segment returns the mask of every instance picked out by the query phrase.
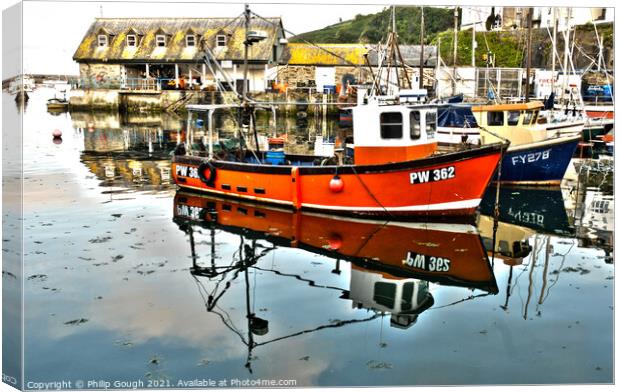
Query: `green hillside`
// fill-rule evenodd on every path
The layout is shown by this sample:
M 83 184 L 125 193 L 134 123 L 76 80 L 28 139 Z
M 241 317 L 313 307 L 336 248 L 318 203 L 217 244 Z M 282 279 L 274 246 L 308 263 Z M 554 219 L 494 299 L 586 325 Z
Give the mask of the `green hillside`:
M 322 29 L 301 34 L 291 38 L 291 42 L 309 41 L 315 43 L 377 43 L 384 39 L 391 29 L 392 23 L 391 18 L 392 12 L 390 6 L 379 13 L 366 15 L 358 15 L 353 19 L 329 26 Z M 400 44 L 419 44 L 420 34 L 420 19 L 421 15 L 419 7 L 396 7 L 396 24 Z M 453 28 L 453 10 L 427 7 L 424 9 L 425 21 L 425 41 L 429 42 L 440 32 Z

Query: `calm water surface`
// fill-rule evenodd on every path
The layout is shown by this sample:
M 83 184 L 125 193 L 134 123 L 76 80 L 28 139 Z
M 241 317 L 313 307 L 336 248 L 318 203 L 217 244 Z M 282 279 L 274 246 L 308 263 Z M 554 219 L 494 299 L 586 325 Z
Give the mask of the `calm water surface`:
M 178 193 L 171 182 L 169 156 L 185 126 L 180 120 L 169 116 L 124 118 L 109 115 L 75 114 L 49 115 L 43 103 L 53 93 L 42 88 L 31 95 L 24 119 L 25 350 L 26 382 L 73 381 L 142 382 L 142 386 L 180 387 L 202 379 L 230 382 L 235 379 L 292 380 L 299 386 L 609 383 L 613 382 L 613 250 L 611 244 L 613 220 L 599 191 L 570 181 L 560 190 L 501 189 L 501 218 L 494 262 L 486 254 L 492 251 L 492 220 L 488 218 L 495 193 L 487 194 L 475 226 L 430 224 L 402 225 L 385 222 L 364 222 L 289 212 Z M 62 144 L 54 144 L 50 133 L 55 129 L 63 130 Z

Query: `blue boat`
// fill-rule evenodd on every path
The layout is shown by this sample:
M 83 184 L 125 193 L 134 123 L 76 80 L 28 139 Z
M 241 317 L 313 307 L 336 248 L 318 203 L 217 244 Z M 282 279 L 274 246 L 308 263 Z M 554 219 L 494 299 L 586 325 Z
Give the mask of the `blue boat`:
M 579 128 L 576 136 L 549 136 L 547 128 L 550 124 L 538 124 L 538 115 L 544 104 L 538 102 L 503 104 L 470 106 L 466 104 L 453 104 L 441 106 L 438 110 L 438 116 L 436 137 L 439 143 L 454 144 L 488 144 L 508 140 L 512 143 L 501 160 L 501 174 L 498 181 L 503 183 L 527 185 L 559 185 L 581 138 Z M 498 180 L 498 172 L 493 180 Z
M 555 185 L 560 184 L 580 140 L 580 136 L 572 137 L 555 138 L 533 143 L 515 146 L 508 149 L 505 154 L 501 162 L 501 173 L 500 182 L 505 183 L 529 185 Z M 497 182 L 497 173 L 495 179 Z

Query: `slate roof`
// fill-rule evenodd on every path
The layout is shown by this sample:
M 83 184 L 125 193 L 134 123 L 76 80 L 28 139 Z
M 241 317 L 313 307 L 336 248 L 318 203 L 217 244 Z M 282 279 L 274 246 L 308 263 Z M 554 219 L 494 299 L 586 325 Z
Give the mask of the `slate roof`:
M 294 65 L 323 66 L 366 66 L 366 62 L 364 58 L 364 54 L 368 54 L 368 60 L 372 66 L 377 66 L 378 60 L 378 55 L 375 49 L 376 45 L 360 44 L 321 44 L 289 43 L 285 49 L 280 60 L 283 64 Z M 420 45 L 399 45 L 404 61 L 409 65 L 413 67 L 418 67 L 420 58 Z M 424 50 L 426 67 L 435 67 L 437 62 L 437 48 L 434 46 L 425 46 Z
M 201 59 L 201 44 L 205 44 L 212 48 L 217 59 L 243 62 L 245 31 L 242 18 L 97 18 L 91 25 L 73 56 L 76 62 L 115 62 L 119 63 L 138 62 L 193 62 Z M 252 45 L 249 51 L 249 59 L 253 62 L 269 62 L 273 56 L 273 45 L 279 45 L 279 39 L 284 37 L 281 18 L 252 18 L 249 30 L 261 31 L 267 34 L 267 39 Z M 126 41 L 127 34 L 133 34 L 138 33 L 138 43 L 136 47 L 128 47 Z M 216 47 L 216 37 L 219 33 L 227 35 L 227 46 Z M 196 46 L 187 48 L 185 38 L 187 34 L 196 34 Z M 157 47 L 155 35 L 166 34 L 166 47 Z M 98 47 L 98 37 L 100 33 L 108 35 L 108 46 Z

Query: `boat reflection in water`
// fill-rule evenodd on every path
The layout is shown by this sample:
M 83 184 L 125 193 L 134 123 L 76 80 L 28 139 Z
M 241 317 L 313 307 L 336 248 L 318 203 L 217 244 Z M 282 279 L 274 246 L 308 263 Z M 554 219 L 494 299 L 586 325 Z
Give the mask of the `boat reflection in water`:
M 396 328 L 407 328 L 416 323 L 419 315 L 434 305 L 431 283 L 482 290 L 486 293 L 496 294 L 498 290 L 494 275 L 480 237 L 474 226 L 464 224 L 389 222 L 336 218 L 327 215 L 298 212 L 178 191 L 174 201 L 174 220 L 189 237 L 193 260 L 190 271 L 197 281 L 209 312 L 220 312 L 218 302 L 237 277 L 245 276 L 246 289 L 247 338 L 230 324 L 250 351 L 255 347 L 321 329 L 339 327 L 352 323 L 365 322 L 386 314 L 390 315 L 390 325 Z M 254 337 L 268 334 L 269 322 L 251 312 L 248 270 L 271 271 L 284 279 L 279 286 L 284 297 L 291 283 L 283 277 L 290 277 L 307 282 L 310 286 L 339 291 L 341 300 L 350 300 L 353 308 L 368 309 L 371 313 L 370 317 L 337 321 L 256 343 Z M 341 274 L 341 261 L 350 261 L 350 279 L 348 288 L 341 288 L 304 277 L 299 273 L 292 274 L 266 268 L 259 263 L 260 259 L 280 247 L 297 248 L 334 259 L 334 274 Z M 218 257 L 216 230 L 238 235 L 241 243 L 232 260 L 224 261 Z M 210 232 L 211 255 L 210 262 L 199 264 L 195 245 L 201 241 L 195 236 L 205 228 Z M 222 322 L 228 323 L 229 317 L 221 315 Z
M 493 230 L 494 224 L 493 213 L 496 194 L 495 189 L 489 189 L 481 204 L 481 214 L 478 218 L 478 227 L 489 255 L 493 255 L 495 260 L 502 260 L 509 268 L 505 292 L 505 301 L 501 308 L 507 311 L 511 295 L 517 290 L 521 299 L 521 313 L 523 318 L 527 320 L 531 319 L 532 307 L 536 316 L 541 316 L 544 304 L 561 275 L 568 272 L 589 273 L 589 264 L 571 266 L 567 258 L 572 252 L 582 245 L 582 241 L 575 239 L 583 229 L 581 221 L 573 223 L 567 212 L 561 188 L 544 189 L 521 187 L 502 187 L 499 194 L 499 219 L 495 236 L 495 246 L 493 246 Z M 605 202 L 603 196 L 597 204 L 593 196 L 585 199 L 585 212 L 581 220 L 586 222 L 592 210 L 613 211 L 613 206 Z M 520 275 L 525 276 L 519 280 Z

